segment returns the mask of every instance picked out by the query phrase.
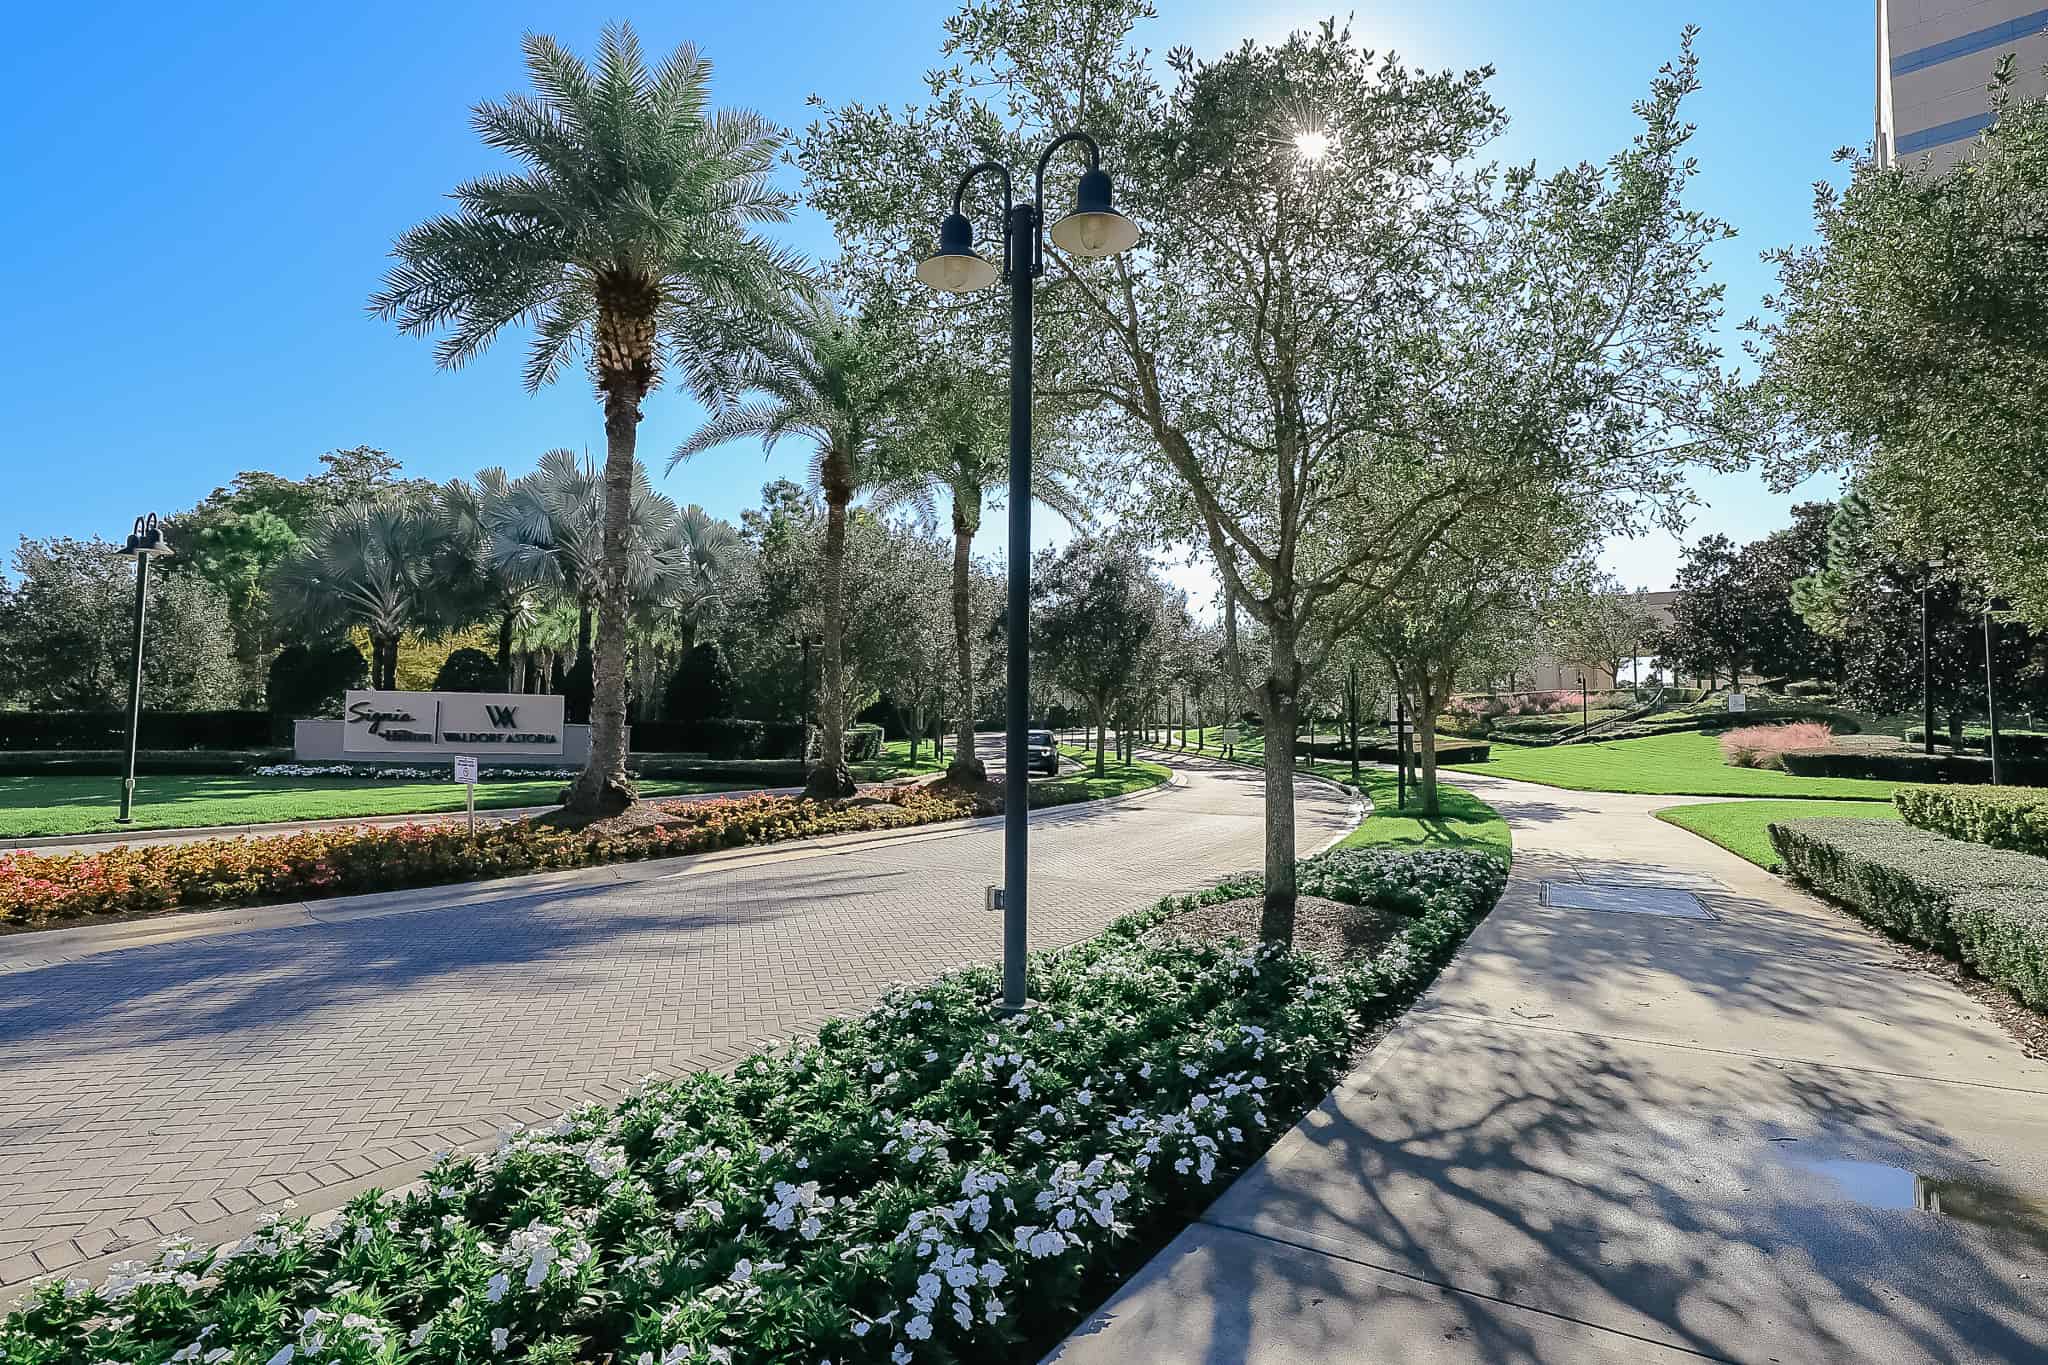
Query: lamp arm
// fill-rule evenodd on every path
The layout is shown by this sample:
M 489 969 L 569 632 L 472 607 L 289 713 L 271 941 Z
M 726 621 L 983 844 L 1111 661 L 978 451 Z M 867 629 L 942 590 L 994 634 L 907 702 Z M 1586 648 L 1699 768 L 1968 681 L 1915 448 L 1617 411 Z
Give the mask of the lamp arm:
M 1001 218 L 1004 252 L 1003 279 L 1008 280 L 1013 252 L 1011 240 L 1010 223 L 1014 197 L 1012 177 L 1008 168 L 1000 162 L 984 161 L 968 168 L 959 178 L 953 198 L 953 213 L 962 214 L 965 193 L 974 179 L 985 173 L 992 173 L 999 178 L 1002 187 L 1003 211 Z
M 1071 143 L 1078 143 L 1084 146 L 1087 156 L 1087 170 L 1099 170 L 1099 144 L 1091 135 L 1081 129 L 1073 129 L 1055 138 L 1044 150 L 1037 162 L 1034 187 L 1034 203 L 1037 208 L 1034 218 L 1033 240 L 1030 246 L 1030 270 L 1035 277 L 1045 272 L 1043 233 L 1045 217 L 1044 208 L 1044 177 L 1051 158 L 1060 148 Z

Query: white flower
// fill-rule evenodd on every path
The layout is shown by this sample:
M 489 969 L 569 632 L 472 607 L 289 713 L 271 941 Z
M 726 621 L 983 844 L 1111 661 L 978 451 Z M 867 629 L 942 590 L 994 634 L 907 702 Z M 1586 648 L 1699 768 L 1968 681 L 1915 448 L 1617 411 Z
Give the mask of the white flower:
M 920 1313 L 908 1321 L 904 1327 L 905 1335 L 912 1339 L 921 1341 L 929 1339 L 932 1334 L 932 1326 L 928 1317 Z
M 486 1302 L 494 1304 L 500 1302 L 509 1291 L 510 1283 L 509 1275 L 503 1272 L 499 1272 L 492 1277 L 486 1288 Z
M 270 1358 L 266 1365 L 289 1365 L 296 1353 L 296 1347 L 292 1344 L 287 1344 Z
M 490 1337 L 491 1350 L 495 1353 L 503 1353 L 509 1341 L 509 1330 L 503 1327 L 493 1328 Z

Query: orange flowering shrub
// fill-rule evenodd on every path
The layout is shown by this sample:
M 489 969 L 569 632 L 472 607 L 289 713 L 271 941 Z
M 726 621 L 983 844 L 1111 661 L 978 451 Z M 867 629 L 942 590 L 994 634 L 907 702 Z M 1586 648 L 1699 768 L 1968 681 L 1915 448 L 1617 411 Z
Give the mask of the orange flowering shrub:
M 231 837 L 181 844 L 118 846 L 97 852 L 48 855 L 25 850 L 0 855 L 0 923 L 36 925 L 90 916 L 364 893 L 710 851 L 820 835 L 905 827 L 988 813 L 971 801 L 914 788 L 888 793 L 880 803 L 811 802 L 792 797 L 754 794 L 677 805 L 671 823 L 619 835 L 561 831 L 516 821 L 482 826 L 472 838 L 467 829 L 448 823 L 314 830 L 284 835 Z

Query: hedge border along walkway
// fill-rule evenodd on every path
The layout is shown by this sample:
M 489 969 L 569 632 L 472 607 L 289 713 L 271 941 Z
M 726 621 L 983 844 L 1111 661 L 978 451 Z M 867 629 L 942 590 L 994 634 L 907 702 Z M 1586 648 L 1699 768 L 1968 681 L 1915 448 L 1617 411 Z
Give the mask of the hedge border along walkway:
M 1961 840 L 2048 858 L 2048 790 L 2033 788 L 1917 785 L 1899 788 L 1892 800 L 1908 824 Z
M 855 802 L 822 802 L 761 794 L 701 800 L 675 807 L 676 821 L 619 835 L 564 831 L 518 821 L 480 825 L 475 835 L 455 824 L 327 828 L 290 834 L 125 846 L 72 854 L 0 853 L 0 925 L 34 928 L 92 917 L 267 904 L 306 898 L 379 892 L 770 844 L 829 834 L 902 829 L 995 814 L 1001 805 L 909 787 Z M 1033 808 L 1063 805 L 1149 790 L 1171 779 L 1171 770 L 1156 764 L 1138 764 L 1103 779 L 1070 778 L 1032 784 Z
M 0 1322 L 0 1355 L 13 1365 L 181 1360 L 209 1365 L 290 1365 L 295 1360 L 443 1365 L 501 1358 L 558 1365 L 597 1359 L 665 1365 L 783 1361 L 883 1362 L 1030 1361 L 1077 1322 L 1150 1248 L 1198 1215 L 1212 1195 L 1328 1091 L 1363 1034 L 1412 1002 L 1501 895 L 1506 869 L 1482 853 L 1337 850 L 1302 864 L 1303 890 L 1408 914 L 1398 938 L 1369 960 L 1339 965 L 1242 941 L 1150 943 L 1144 932 L 1179 909 L 1258 893 L 1256 877 L 1164 901 L 1065 951 L 1033 957 L 1037 1001 L 1015 1017 L 993 1015 L 997 971 L 981 966 L 891 994 L 871 1013 L 744 1062 L 731 1077 L 700 1073 L 510 1136 L 490 1155 L 444 1157 L 411 1194 L 364 1193 L 323 1229 L 276 1218 L 239 1243 L 210 1250 L 174 1238 L 145 1266 L 120 1268 L 104 1282 L 46 1280 Z
M 2048 859 L 1949 838 L 1929 830 L 1888 821 L 1794 820 L 1771 825 L 1771 839 L 1787 871 L 1797 880 L 1886 933 L 1960 961 L 1983 977 L 2006 987 L 2032 1008 L 2048 1011 Z

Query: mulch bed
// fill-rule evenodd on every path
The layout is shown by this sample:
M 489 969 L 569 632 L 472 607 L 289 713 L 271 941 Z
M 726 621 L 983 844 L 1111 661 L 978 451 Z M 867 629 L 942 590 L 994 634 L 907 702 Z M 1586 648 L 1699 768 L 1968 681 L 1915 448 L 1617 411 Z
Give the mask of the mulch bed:
M 1325 898 L 1304 895 L 1297 898 L 1294 945 L 1332 962 L 1369 958 L 1386 946 L 1407 924 L 1405 917 L 1373 907 L 1351 905 Z M 1246 897 L 1182 911 L 1151 930 L 1147 937 L 1155 942 L 1181 941 L 1210 942 L 1233 936 L 1255 941 L 1259 936 L 1262 898 Z

